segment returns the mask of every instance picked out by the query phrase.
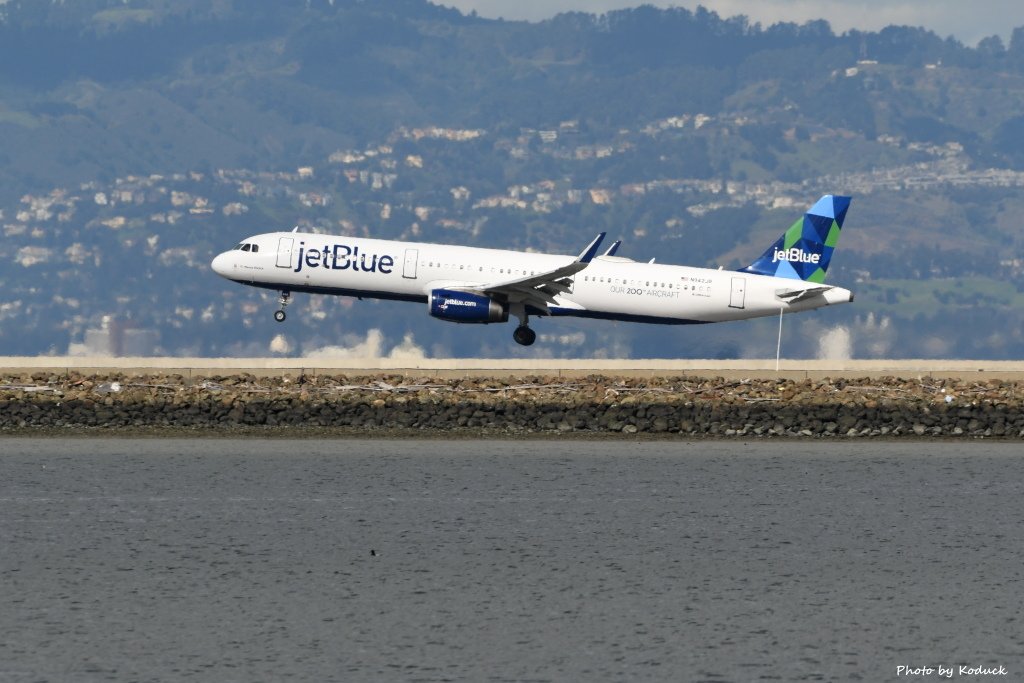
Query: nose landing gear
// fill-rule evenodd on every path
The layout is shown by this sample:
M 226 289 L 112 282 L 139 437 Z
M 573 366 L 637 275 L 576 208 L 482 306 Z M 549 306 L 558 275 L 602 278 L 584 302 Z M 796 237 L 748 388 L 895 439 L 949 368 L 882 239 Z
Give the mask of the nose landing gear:
M 278 323 L 283 322 L 286 318 L 285 308 L 288 304 L 290 299 L 290 292 L 286 291 L 281 291 L 279 299 L 280 309 L 274 312 L 274 318 Z

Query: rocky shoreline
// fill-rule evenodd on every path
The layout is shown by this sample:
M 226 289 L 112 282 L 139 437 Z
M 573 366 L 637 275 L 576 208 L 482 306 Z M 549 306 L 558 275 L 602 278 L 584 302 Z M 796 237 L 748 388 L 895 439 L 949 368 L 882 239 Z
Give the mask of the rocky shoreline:
M 179 375 L 124 376 L 71 373 L 0 377 L 0 434 L 129 433 L 183 430 L 208 433 L 293 435 L 336 434 L 416 436 L 633 435 L 727 438 L 787 437 L 804 438 L 910 437 L 915 438 L 1024 438 L 1024 382 L 907 378 L 813 380 L 727 380 L 719 378 L 636 378 L 593 376 L 572 380 L 548 377 L 446 379 L 379 375 L 358 377 L 340 375 L 257 377 L 250 374 L 215 376 L 193 381 Z

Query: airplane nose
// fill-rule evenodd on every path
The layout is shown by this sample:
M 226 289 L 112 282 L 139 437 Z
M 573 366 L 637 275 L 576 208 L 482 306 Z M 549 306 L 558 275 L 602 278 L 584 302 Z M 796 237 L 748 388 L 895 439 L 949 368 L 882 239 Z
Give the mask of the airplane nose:
M 229 262 L 230 257 L 229 252 L 225 252 L 218 255 L 212 260 L 211 265 L 212 270 L 219 275 L 224 277 L 228 277 L 231 266 Z

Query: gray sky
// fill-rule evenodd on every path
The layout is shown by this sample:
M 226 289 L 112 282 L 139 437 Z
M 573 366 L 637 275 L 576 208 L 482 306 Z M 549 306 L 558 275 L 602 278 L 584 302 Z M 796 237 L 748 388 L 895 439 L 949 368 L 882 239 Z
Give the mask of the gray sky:
M 891 24 L 922 26 L 944 37 L 950 34 L 971 47 L 986 36 L 998 34 L 1007 42 L 1013 27 L 1024 26 L 1024 2 L 1020 0 L 691 0 L 646 0 L 646 4 L 663 7 L 676 6 L 693 9 L 699 4 L 724 16 L 744 14 L 752 21 L 767 25 L 780 21 L 803 22 L 814 19 L 827 19 L 837 34 L 849 29 L 875 30 Z M 514 19 L 540 20 L 565 11 L 581 11 L 597 13 L 645 4 L 639 0 L 435 0 L 441 4 L 456 7 L 466 13 L 474 9 L 483 17 Z

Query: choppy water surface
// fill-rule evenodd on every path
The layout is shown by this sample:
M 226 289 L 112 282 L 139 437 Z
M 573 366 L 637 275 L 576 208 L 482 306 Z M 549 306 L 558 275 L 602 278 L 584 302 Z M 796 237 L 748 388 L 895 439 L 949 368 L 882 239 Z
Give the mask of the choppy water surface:
M 1024 631 L 1021 620 L 1024 531 L 1024 461 L 1016 445 L 983 443 L 646 443 L 574 441 L 0 440 L 0 681 L 517 680 L 896 680 L 897 666 L 1005 665 L 1011 679 L 1024 678 Z

